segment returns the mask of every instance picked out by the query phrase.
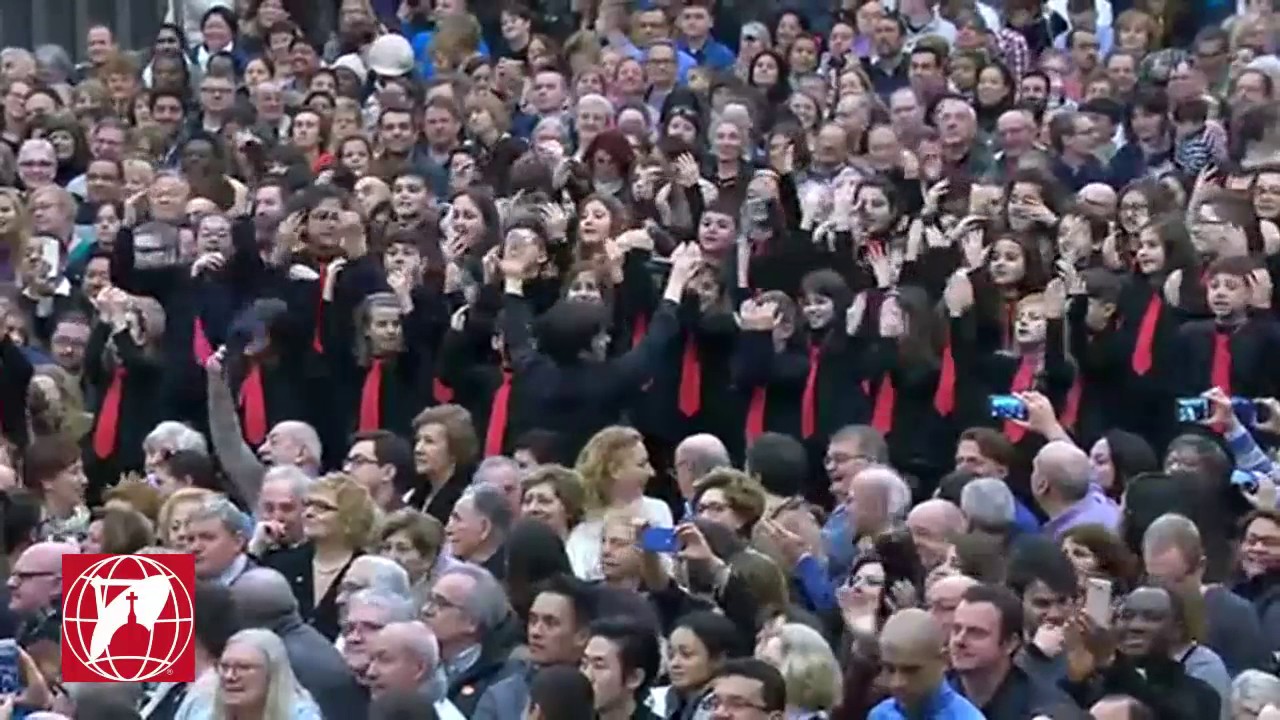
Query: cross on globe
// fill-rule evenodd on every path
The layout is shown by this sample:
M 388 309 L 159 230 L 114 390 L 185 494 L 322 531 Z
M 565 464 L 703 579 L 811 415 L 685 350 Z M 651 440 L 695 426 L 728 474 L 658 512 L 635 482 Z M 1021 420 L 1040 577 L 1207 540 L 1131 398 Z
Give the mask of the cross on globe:
M 65 590 L 63 626 L 65 646 L 84 666 L 108 680 L 134 682 L 156 679 L 162 681 L 193 641 L 193 599 L 188 589 L 168 567 L 146 556 L 120 555 L 105 558 L 94 563 Z

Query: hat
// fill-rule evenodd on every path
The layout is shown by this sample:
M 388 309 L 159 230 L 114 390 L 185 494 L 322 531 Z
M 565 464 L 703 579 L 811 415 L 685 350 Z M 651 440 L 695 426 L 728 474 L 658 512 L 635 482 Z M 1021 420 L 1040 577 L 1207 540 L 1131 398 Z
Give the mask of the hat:
M 332 63 L 331 68 L 335 70 L 342 68 L 350 71 L 355 74 L 361 83 L 367 82 L 368 76 L 368 69 L 365 64 L 358 55 L 351 53 L 340 56 Z
M 369 68 L 377 75 L 388 77 L 397 77 L 405 75 L 412 71 L 414 64 L 414 54 L 409 42 L 402 36 L 395 34 L 386 34 L 375 40 L 369 48 L 367 55 Z

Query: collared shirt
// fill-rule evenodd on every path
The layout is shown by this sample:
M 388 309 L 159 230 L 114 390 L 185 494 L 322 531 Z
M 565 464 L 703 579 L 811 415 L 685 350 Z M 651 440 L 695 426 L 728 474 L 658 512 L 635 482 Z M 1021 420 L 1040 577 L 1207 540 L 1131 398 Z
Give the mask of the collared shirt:
M 476 644 L 461 651 L 453 658 L 444 661 L 444 670 L 450 684 L 473 667 L 479 659 L 482 651 L 481 645 Z
M 1101 490 L 1099 486 L 1091 484 L 1085 496 L 1056 517 L 1045 523 L 1044 531 L 1057 539 L 1073 527 L 1086 524 L 1098 524 L 1114 531 L 1119 525 L 1121 514 L 1119 506 Z
M 682 38 L 677 43 L 677 48 L 691 56 L 700 65 L 705 65 L 717 70 L 726 70 L 732 68 L 736 59 L 735 54 L 728 47 L 708 36 L 700 48 L 695 49 L 691 47 L 687 40 Z
M 224 587 L 228 587 L 233 583 L 247 570 L 248 562 L 248 557 L 242 553 L 235 558 L 227 569 L 217 578 L 216 582 Z
M 913 712 L 904 707 L 894 698 L 886 699 L 874 707 L 868 715 L 868 720 L 955 720 L 985 720 L 984 715 L 971 703 L 956 691 L 944 680 L 932 697 L 927 700 L 922 712 Z

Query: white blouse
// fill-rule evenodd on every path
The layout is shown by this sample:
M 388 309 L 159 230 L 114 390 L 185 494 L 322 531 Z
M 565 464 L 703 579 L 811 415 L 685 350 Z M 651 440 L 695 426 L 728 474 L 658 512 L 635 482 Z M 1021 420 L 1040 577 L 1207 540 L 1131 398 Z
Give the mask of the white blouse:
M 572 529 L 566 542 L 565 549 L 574 573 L 578 578 L 589 581 L 602 579 L 603 575 L 600 565 L 600 552 L 603 533 L 603 518 L 596 518 L 582 522 Z M 644 495 L 639 501 L 638 516 L 648 521 L 651 525 L 659 527 L 673 527 L 674 521 L 669 507 L 665 502 Z

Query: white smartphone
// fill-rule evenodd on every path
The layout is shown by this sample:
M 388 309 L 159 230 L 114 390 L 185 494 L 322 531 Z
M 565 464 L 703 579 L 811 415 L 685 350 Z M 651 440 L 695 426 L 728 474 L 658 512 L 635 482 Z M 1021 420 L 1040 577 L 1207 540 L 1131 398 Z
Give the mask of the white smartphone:
M 41 254 L 41 259 L 45 263 L 46 271 L 46 278 L 51 280 L 57 277 L 60 272 L 61 250 L 61 243 L 57 238 L 51 237 L 46 237 L 42 239 Z
M 1100 627 L 1109 627 L 1111 622 L 1113 585 L 1110 580 L 1099 578 L 1087 578 L 1086 584 L 1085 611 L 1094 622 Z

